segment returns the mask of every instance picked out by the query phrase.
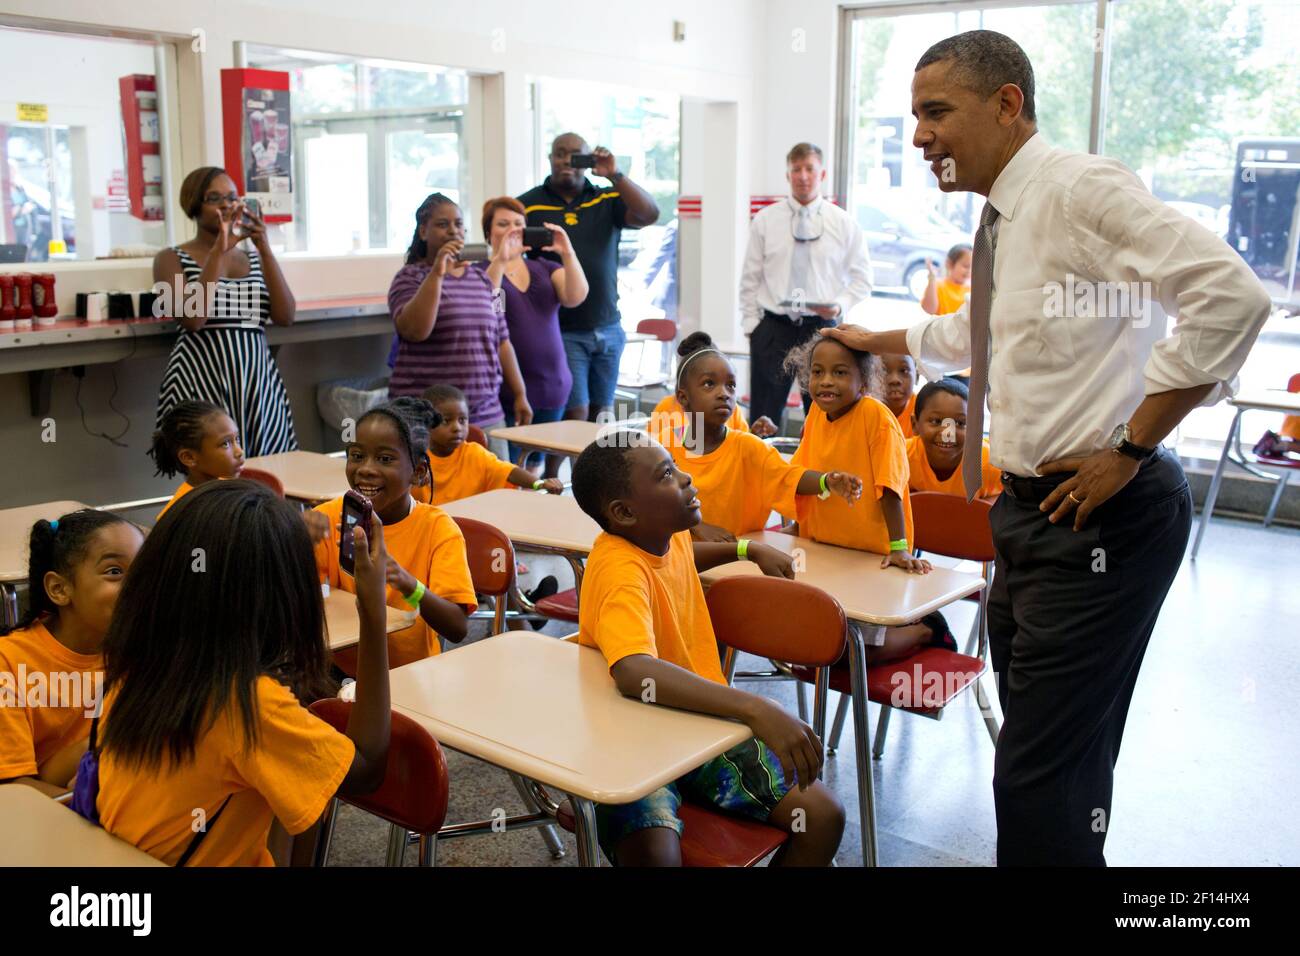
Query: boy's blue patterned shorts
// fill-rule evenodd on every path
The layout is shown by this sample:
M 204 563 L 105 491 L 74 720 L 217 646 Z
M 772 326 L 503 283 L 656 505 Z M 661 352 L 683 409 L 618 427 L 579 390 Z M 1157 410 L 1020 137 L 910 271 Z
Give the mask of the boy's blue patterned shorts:
M 764 822 L 795 784 L 787 785 L 779 759 L 766 745 L 754 738 L 750 738 L 675 781 L 632 803 L 616 805 L 600 804 L 595 805 L 598 840 L 607 858 L 617 866 L 615 849 L 622 840 L 636 831 L 653 827 L 671 828 L 680 836 L 684 827 L 676 812 L 684 799 Z

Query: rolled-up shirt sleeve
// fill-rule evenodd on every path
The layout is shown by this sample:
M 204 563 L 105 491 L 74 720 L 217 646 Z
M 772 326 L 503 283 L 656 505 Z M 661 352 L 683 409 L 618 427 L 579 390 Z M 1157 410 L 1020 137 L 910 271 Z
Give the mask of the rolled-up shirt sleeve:
M 922 374 L 929 380 L 935 380 L 947 373 L 967 368 L 971 365 L 969 298 L 956 313 L 939 315 L 916 324 L 907 330 L 906 337 L 908 350 L 915 360 Z
M 1144 390 L 1147 395 L 1210 384 L 1216 385 L 1200 404 L 1209 405 L 1235 394 L 1236 377 L 1273 307 L 1268 294 L 1242 258 L 1218 236 L 1154 198 L 1132 172 L 1117 164 L 1090 169 L 1074 185 L 1065 211 L 1069 239 L 1073 252 L 1092 274 L 1116 280 L 1151 284 L 1143 290 L 1176 320 L 1171 333 L 1154 344 L 1144 368 Z

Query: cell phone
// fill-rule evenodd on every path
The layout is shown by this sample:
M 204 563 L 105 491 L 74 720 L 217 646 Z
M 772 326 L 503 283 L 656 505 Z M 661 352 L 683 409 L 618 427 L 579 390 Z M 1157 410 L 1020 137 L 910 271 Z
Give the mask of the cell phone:
M 259 200 L 255 198 L 247 197 L 243 200 L 246 214 L 247 213 L 246 219 L 250 216 L 260 220 L 263 218 L 262 208 Z
M 569 162 L 570 168 L 593 168 L 596 164 L 596 155 L 593 153 L 575 153 L 570 156 Z
M 484 243 L 468 243 L 463 246 L 457 258 L 459 261 L 468 262 L 485 262 L 490 261 L 491 257 L 489 247 Z
M 355 491 L 348 489 L 343 498 L 343 502 L 339 548 L 339 564 L 341 569 L 351 575 L 355 575 L 355 560 L 353 530 L 360 524 L 365 534 L 368 547 L 370 535 L 370 524 L 372 513 L 372 506 L 369 500 Z
M 543 226 L 525 227 L 522 234 L 522 243 L 524 247 L 536 250 L 551 245 L 552 241 L 552 231 Z

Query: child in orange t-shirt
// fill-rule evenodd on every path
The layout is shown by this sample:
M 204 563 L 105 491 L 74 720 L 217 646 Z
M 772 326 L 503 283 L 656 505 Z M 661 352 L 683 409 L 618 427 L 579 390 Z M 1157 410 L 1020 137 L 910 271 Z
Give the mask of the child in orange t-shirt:
M 309 536 L 299 512 L 259 483 L 235 480 L 206 483 L 148 536 L 124 585 L 105 643 L 106 699 L 97 730 L 97 762 L 86 758 L 80 767 L 73 809 L 98 821 L 109 832 L 172 866 L 188 859 L 194 866 L 273 865 L 267 842 L 275 819 L 290 834 L 302 833 L 315 823 L 335 794 L 358 795 L 373 791 L 385 776 L 390 734 L 390 706 L 384 600 L 386 556 L 382 524 L 371 524 L 369 546 L 361 528 L 354 529 L 360 642 L 355 698 L 346 734 L 311 714 L 306 705 L 336 690 L 329 678 L 324 609 Z M 194 544 L 202 543 L 205 564 L 195 568 Z
M 908 354 L 892 354 L 886 353 L 878 356 L 883 377 L 882 401 L 896 417 L 904 438 L 910 438 L 913 434 L 913 420 L 916 398 L 917 371 L 913 357 Z
M 502 461 L 482 445 L 467 440 L 469 428 L 469 414 L 465 394 L 455 386 L 438 384 L 427 389 L 422 396 L 430 404 L 437 415 L 429 422 L 428 483 L 414 486 L 411 492 L 416 501 L 437 505 L 511 485 L 562 495 L 565 486 L 558 478 L 539 479 L 526 470 Z
M 31 527 L 28 577 L 29 610 L 17 626 L 0 636 L 0 783 L 21 782 L 50 795 L 60 795 L 72 782 L 103 687 L 102 645 L 124 577 L 144 539 L 136 526 L 114 513 L 87 509 L 66 514 L 54 521 L 39 520 Z
M 667 451 L 643 433 L 627 431 L 591 443 L 573 467 L 573 490 L 580 507 L 603 528 L 588 560 L 580 601 L 579 644 L 600 649 L 620 693 L 643 700 L 646 687 L 654 687 L 651 703 L 743 720 L 755 736 L 632 804 L 596 806 L 598 839 L 610 861 L 623 866 L 680 866 L 680 808 L 684 793 L 728 812 L 751 817 L 791 832 L 788 841 L 773 859 L 773 865 L 830 865 L 840 841 L 844 822 L 844 807 L 817 777 L 823 759 L 822 748 L 812 729 L 766 698 L 731 688 L 724 677 L 698 571 L 739 559 L 737 544 L 692 541 L 687 531 L 700 520 L 700 505 L 689 476 L 677 469 Z M 771 547 L 749 543 L 745 557 L 771 575 L 793 578 L 791 557 Z
M 687 414 L 680 402 L 678 395 L 674 392 L 664 397 L 652 411 L 647 429 L 653 437 L 666 447 L 673 447 L 673 434 L 680 435 L 688 425 Z M 739 407 L 735 406 L 730 417 L 725 423 L 728 429 L 734 432 L 751 432 L 760 438 L 776 435 L 778 428 L 767 416 L 762 416 L 750 426 Z M 718 351 L 711 337 L 705 332 L 694 332 L 682 340 L 677 349 L 681 361 L 678 366 L 678 376 L 680 381 L 680 371 L 694 354 L 702 350 Z
M 851 509 L 840 499 L 800 498 L 797 503 L 798 533 L 817 541 L 884 554 L 880 567 L 894 566 L 910 573 L 929 573 L 931 564 L 911 553 L 914 536 L 908 484 L 907 450 L 896 418 L 889 408 L 868 394 L 878 375 L 872 355 L 851 350 L 834 339 L 819 336 L 791 351 L 786 363 L 814 399 L 792 465 L 848 471 L 861 476 L 865 499 Z M 903 657 L 931 642 L 955 650 L 956 645 L 941 615 L 934 614 L 914 624 L 879 631 L 883 644 L 866 648 L 869 663 L 878 663 Z
M 707 347 L 692 351 L 678 368 L 676 397 L 686 414 L 685 431 L 669 433 L 670 449 L 676 467 L 690 475 L 699 493 L 704 520 L 691 531 L 697 541 L 734 541 L 737 534 L 763 529 L 773 510 L 794 519 L 796 495 L 817 495 L 827 491 L 840 495 L 851 506 L 862 493 L 862 482 L 852 474 L 810 470 L 787 463 L 775 449 L 753 434 L 732 431 L 729 424 L 736 407 L 736 374 L 725 354 Z
M 438 417 L 428 400 L 406 396 L 367 411 L 356 423 L 355 439 L 347 445 L 345 473 L 351 488 L 368 498 L 385 529 L 389 607 L 418 609 L 419 617 L 411 626 L 388 634 L 388 657 L 394 667 L 440 653 L 439 635 L 457 643 L 468 633 L 468 617 L 477 607 L 463 535 L 453 519 L 438 507 L 413 501 L 411 489 L 427 480 L 428 425 Z M 343 500 L 341 496 L 314 509 L 319 518 L 308 518 L 317 539 L 316 558 L 319 571 L 331 587 L 354 592 L 353 578 L 339 567 L 337 535 L 340 531 Z M 347 674 L 353 672 L 354 654 L 346 650 L 334 654 L 334 663 Z
M 928 283 L 921 300 L 923 310 L 932 315 L 950 314 L 958 311 L 970 295 L 970 278 L 972 262 L 972 245 L 961 243 L 951 247 L 947 254 L 945 264 L 945 278 L 937 281 L 932 263 L 927 259 Z
M 932 491 L 966 497 L 961 470 L 966 438 L 966 423 L 968 387 L 956 379 L 944 378 L 924 386 L 916 397 L 915 436 L 906 440 L 909 466 L 909 486 L 911 491 Z M 990 464 L 987 443 L 981 442 L 982 484 L 977 497 L 994 497 L 1002 492 L 1001 471 Z
M 223 408 L 209 402 L 193 400 L 180 402 L 169 411 L 153 434 L 149 453 L 157 468 L 156 474 L 170 477 L 183 472 L 187 477 L 155 519 L 160 519 L 178 500 L 208 480 L 237 478 L 244 468 L 244 454 L 239 442 L 237 426 Z

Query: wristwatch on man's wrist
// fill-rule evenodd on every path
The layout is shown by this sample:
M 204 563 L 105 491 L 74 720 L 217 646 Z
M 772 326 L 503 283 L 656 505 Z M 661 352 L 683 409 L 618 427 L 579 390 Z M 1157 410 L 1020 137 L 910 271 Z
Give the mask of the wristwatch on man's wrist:
M 1131 440 L 1131 429 L 1128 423 L 1122 423 L 1115 428 L 1109 439 L 1109 447 L 1114 451 L 1141 462 L 1155 453 L 1157 447 L 1146 447 L 1135 444 Z

